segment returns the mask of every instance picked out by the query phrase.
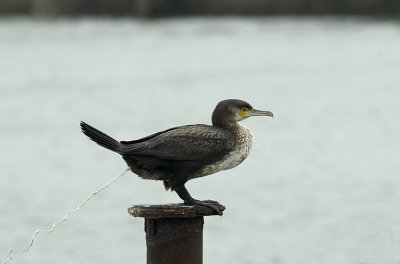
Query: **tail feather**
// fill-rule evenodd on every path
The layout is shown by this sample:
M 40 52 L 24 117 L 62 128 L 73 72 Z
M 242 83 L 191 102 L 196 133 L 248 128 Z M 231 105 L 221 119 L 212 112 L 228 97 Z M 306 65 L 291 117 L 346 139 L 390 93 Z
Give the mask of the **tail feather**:
M 121 154 L 122 156 L 123 152 L 120 145 L 118 141 L 114 139 L 102 132 L 89 125 L 82 121 L 81 120 L 80 126 L 83 133 L 87 136 L 93 141 L 97 143 L 99 145 L 105 148 L 120 154 Z

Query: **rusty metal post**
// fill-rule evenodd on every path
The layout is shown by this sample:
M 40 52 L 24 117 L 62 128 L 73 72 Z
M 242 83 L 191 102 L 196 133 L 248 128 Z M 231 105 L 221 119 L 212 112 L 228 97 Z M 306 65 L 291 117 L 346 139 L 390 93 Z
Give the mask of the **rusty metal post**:
M 149 205 L 151 206 L 137 205 L 127 209 L 132 216 L 145 218 L 145 225 L 147 252 L 147 264 L 202 264 L 203 254 L 203 234 L 204 216 L 215 215 L 215 212 L 211 208 L 200 206 L 188 206 L 181 204 L 167 204 L 165 205 Z M 220 205 L 220 211 L 226 210 L 224 206 Z
M 203 217 L 196 217 L 194 218 L 172 218 L 150 219 L 145 219 L 145 226 L 147 250 L 147 263 L 168 264 L 172 263 L 191 264 L 202 264 L 203 246 L 203 225 L 204 221 Z

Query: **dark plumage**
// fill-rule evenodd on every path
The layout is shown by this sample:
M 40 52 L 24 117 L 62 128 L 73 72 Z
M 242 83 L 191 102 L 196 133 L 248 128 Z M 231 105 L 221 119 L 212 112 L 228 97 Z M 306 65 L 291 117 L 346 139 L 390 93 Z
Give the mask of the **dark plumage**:
M 222 214 L 216 206 L 217 202 L 211 201 L 199 201 L 192 198 L 184 185 L 188 180 L 212 174 L 222 170 L 231 169 L 241 163 L 249 154 L 252 144 L 252 136 L 249 129 L 236 123 L 251 116 L 273 116 L 272 112 L 255 110 L 249 103 L 239 100 L 232 99 L 221 101 L 216 107 L 212 116 L 212 126 L 199 124 L 176 127 L 136 140 L 119 142 L 100 131 L 81 121 L 82 132 L 99 145 L 121 155 L 131 170 L 143 179 L 162 180 L 166 189 L 170 189 L 176 192 L 185 203 L 191 205 L 202 205 L 210 207 Z

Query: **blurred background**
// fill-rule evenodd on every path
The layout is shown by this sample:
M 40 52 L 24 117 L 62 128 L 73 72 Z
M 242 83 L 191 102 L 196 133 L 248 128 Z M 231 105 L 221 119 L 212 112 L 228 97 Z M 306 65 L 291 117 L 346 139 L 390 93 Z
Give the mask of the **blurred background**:
M 10 13 L 15 13 L 41 15 L 56 15 L 65 14 L 70 15 L 83 14 L 100 15 L 98 14 L 117 15 L 151 17 L 176 16 L 201 15 L 271 15 L 294 14 L 400 14 L 400 2 L 397 0 L 205 0 L 201 1 L 195 0 L 90 0 L 2 0 L 0 4 L 0 12 L 5 14 Z
M 227 207 L 223 217 L 206 217 L 204 234 L 204 263 L 272 264 L 315 263 L 377 263 L 394 264 L 400 262 L 400 121 L 400 39 L 399 0 L 290 0 L 240 1 L 114 0 L 0 0 L 0 7 L 0 260 L 4 263 L 11 248 L 25 249 L 36 229 L 50 229 L 53 222 L 62 219 L 69 210 L 74 209 L 92 193 L 123 172 L 127 166 L 121 157 L 94 144 L 80 132 L 79 122 L 83 120 L 119 140 L 133 140 L 171 127 L 188 124 L 211 124 L 211 112 L 219 101 L 230 98 L 246 100 L 257 109 L 273 111 L 275 118 L 255 117 L 241 122 L 252 130 L 254 137 L 253 149 L 246 161 L 235 169 L 188 182 L 187 186 L 194 198 L 217 200 Z M 67 221 L 57 225 L 53 234 L 39 233 L 28 253 L 14 252 L 12 263 L 146 263 L 146 251 L 143 219 L 131 218 L 126 209 L 135 204 L 155 204 L 181 202 L 175 193 L 165 192 L 161 182 L 146 181 L 129 172 L 106 189 L 94 196 L 77 212 L 70 214 Z

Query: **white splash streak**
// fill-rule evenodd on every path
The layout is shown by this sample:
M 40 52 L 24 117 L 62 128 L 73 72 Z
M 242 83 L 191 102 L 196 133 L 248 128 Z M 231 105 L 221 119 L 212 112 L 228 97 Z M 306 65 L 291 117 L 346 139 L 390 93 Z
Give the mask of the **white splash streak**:
M 27 252 L 33 244 L 35 237 L 39 232 L 46 232 L 50 233 L 54 230 L 57 223 L 67 220 L 68 215 L 72 212 L 79 211 L 80 207 L 84 205 L 90 198 L 99 192 L 107 187 L 112 183 L 122 176 L 128 171 L 131 169 L 127 168 L 124 172 L 108 183 L 107 184 L 91 194 L 91 195 L 76 208 L 78 209 L 68 211 L 64 218 L 60 220 L 53 223 L 52 229 L 48 230 L 37 230 L 34 234 L 30 242 L 29 246 L 25 249 L 24 250 L 18 249 L 12 249 L 9 253 L 9 259 L 6 260 L 3 264 L 7 263 L 9 261 L 13 258 L 12 255 L 13 251 L 18 251 Z

